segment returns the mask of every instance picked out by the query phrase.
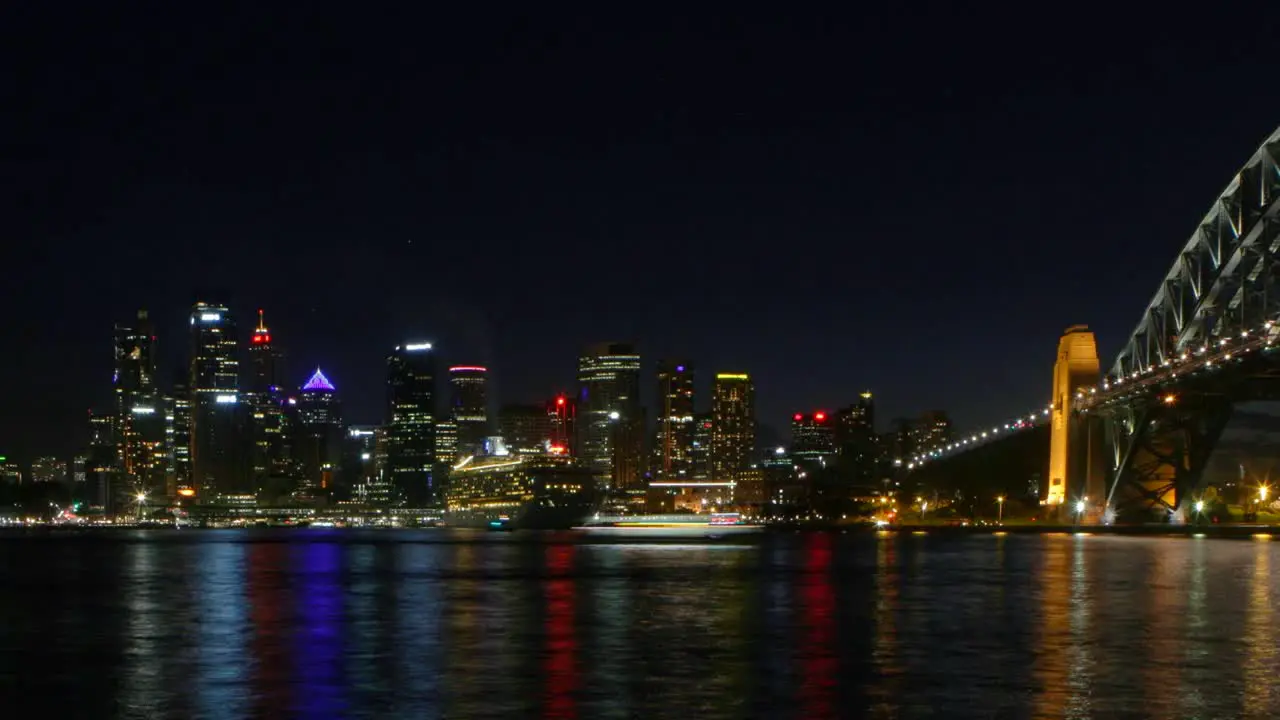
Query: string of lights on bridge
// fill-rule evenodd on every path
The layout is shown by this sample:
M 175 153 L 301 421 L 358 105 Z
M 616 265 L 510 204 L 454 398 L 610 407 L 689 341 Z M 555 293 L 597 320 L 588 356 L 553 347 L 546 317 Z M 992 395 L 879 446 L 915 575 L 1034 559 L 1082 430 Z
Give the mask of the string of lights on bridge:
M 1121 377 L 1107 378 L 1093 387 L 1079 390 L 1075 393 L 1076 409 L 1086 412 L 1120 398 L 1125 398 L 1176 377 L 1182 372 L 1213 369 L 1258 349 L 1271 349 L 1280 330 L 1275 320 L 1269 320 L 1256 329 L 1240 331 L 1239 337 L 1221 338 L 1214 344 L 1205 344 L 1197 348 L 1166 359 L 1158 364 L 1150 364 Z M 968 451 L 988 442 L 1036 427 L 1051 417 L 1054 407 L 1050 404 L 1044 408 L 1027 413 L 1012 420 L 943 445 L 937 445 L 913 456 L 905 463 L 908 470 L 916 469 L 931 461 Z M 1163 398 L 1163 402 L 1172 402 L 1177 399 L 1171 393 Z

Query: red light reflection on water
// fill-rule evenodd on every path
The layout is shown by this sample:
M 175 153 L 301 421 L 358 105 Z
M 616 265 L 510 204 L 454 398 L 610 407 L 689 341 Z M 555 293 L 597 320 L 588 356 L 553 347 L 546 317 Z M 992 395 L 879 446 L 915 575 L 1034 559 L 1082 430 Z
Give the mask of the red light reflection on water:
M 834 699 L 838 669 L 838 658 L 835 652 L 835 593 L 831 582 L 832 542 L 831 536 L 825 533 L 811 533 L 805 551 L 805 571 L 799 591 L 801 622 L 803 633 L 800 651 L 803 678 L 799 690 L 799 698 L 802 709 L 800 717 L 809 718 L 836 717 Z
M 546 605 L 545 631 L 546 643 L 543 665 L 546 680 L 544 710 L 544 716 L 548 718 L 576 718 L 575 694 L 579 682 L 576 653 L 574 580 L 566 576 L 571 568 L 575 548 L 571 545 L 553 545 L 548 547 L 546 555 L 547 567 L 553 576 L 543 583 Z

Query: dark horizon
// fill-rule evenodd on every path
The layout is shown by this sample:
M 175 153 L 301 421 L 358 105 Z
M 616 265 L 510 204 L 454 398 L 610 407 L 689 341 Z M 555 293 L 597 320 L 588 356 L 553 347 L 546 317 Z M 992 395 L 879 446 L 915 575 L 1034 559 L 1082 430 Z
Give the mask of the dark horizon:
M 501 402 L 532 401 L 572 387 L 577 353 L 587 343 L 613 338 L 634 342 L 644 358 L 644 402 L 659 357 L 691 358 L 706 384 L 716 370 L 747 370 L 756 381 L 760 421 L 782 431 L 792 411 L 846 406 L 867 388 L 875 392 L 879 421 L 945 409 L 961 430 L 995 422 L 1045 404 L 1058 334 L 1070 324 L 1090 324 L 1107 368 L 1178 252 L 1223 187 L 1280 120 L 1280 99 L 1265 92 L 1274 19 L 1254 17 L 1246 38 L 1200 13 L 1054 17 L 974 9 L 860 8 L 856 13 L 798 17 L 469 17 L 406 9 L 375 16 L 228 4 L 206 14 L 172 6 L 142 13 L 90 6 L 68 14 L 30 6 L 4 25 L 6 64 L 16 75 L 2 120 L 4 203 L 10 277 L 0 292 L 12 348 L 0 379 L 0 455 L 69 454 L 86 436 L 85 411 L 109 395 L 111 328 L 149 309 L 169 369 L 185 351 L 184 316 L 199 292 L 229 303 L 244 339 L 262 307 L 299 384 L 317 364 L 335 382 L 354 420 L 379 418 L 386 351 L 407 337 L 429 338 L 448 361 L 489 366 Z

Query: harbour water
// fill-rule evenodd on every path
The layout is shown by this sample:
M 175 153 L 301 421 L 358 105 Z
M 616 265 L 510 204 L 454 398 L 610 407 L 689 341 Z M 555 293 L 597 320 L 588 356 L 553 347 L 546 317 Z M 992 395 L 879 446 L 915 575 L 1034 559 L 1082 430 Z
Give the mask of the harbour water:
M 557 533 L 312 530 L 16 532 L 0 533 L 0 706 L 39 710 L 38 717 L 148 718 L 295 717 L 477 718 L 1170 717 L 1280 717 L 1280 617 L 1275 610 L 1280 544 L 1261 540 L 1083 536 L 950 536 L 879 533 L 772 533 L 711 543 L 641 543 Z

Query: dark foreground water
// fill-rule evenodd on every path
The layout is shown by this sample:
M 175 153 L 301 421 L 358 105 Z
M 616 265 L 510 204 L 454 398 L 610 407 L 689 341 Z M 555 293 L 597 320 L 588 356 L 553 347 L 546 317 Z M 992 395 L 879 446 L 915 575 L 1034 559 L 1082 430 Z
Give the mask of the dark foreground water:
M 1280 717 L 1280 624 L 1274 610 L 1280 545 L 1264 541 L 1066 536 L 771 535 L 737 545 L 584 544 L 574 535 L 453 534 L 443 531 L 186 531 L 0 535 L 0 708 L 26 708 L 23 717 L 265 717 L 509 718 L 1136 717 Z

